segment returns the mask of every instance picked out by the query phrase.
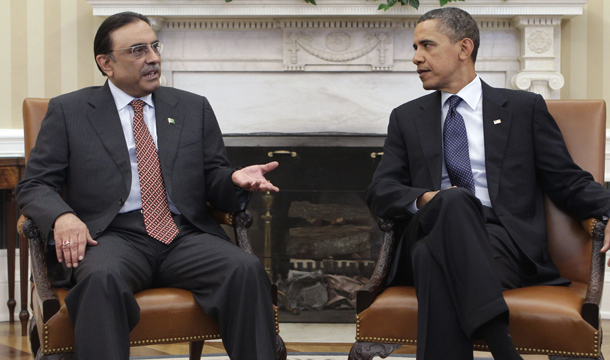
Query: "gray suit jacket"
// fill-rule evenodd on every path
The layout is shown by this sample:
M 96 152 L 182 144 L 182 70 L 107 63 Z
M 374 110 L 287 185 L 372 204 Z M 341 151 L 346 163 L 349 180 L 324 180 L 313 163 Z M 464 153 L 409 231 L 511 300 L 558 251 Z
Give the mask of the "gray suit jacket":
M 52 236 L 52 227 L 56 218 L 65 212 L 73 212 L 86 224 L 93 238 L 100 235 L 118 213 L 128 196 L 131 182 L 130 162 L 127 147 L 114 100 L 107 84 L 103 86 L 87 88 L 52 99 L 27 165 L 24 179 L 17 185 L 17 200 L 24 215 L 34 219 L 43 234 Z M 232 169 L 228 161 L 221 133 L 214 114 L 206 98 L 177 89 L 162 87 L 153 93 L 156 115 L 159 156 L 165 184 L 169 195 L 176 207 L 190 222 L 203 231 L 227 238 L 226 232 L 207 213 L 206 202 L 223 211 L 237 211 L 240 207 L 237 193 L 231 180 Z M 167 118 L 173 118 L 176 123 L 170 124 Z
M 536 271 L 529 283 L 547 282 L 560 276 L 549 255 L 545 211 L 543 199 L 545 193 L 562 209 L 572 212 L 582 219 L 593 217 L 601 219 L 610 207 L 610 194 L 586 172 L 576 165 L 569 154 L 558 126 L 547 110 L 544 99 L 539 95 L 521 91 L 493 88 L 483 82 L 483 119 L 487 180 L 492 205 L 503 226 L 536 266 Z M 367 199 L 372 212 L 379 216 L 408 221 L 411 216 L 406 207 L 425 192 L 440 189 L 442 165 L 441 97 L 439 91 L 399 106 L 392 112 L 383 156 L 367 193 Z M 493 124 L 496 119 L 502 120 L 499 124 Z

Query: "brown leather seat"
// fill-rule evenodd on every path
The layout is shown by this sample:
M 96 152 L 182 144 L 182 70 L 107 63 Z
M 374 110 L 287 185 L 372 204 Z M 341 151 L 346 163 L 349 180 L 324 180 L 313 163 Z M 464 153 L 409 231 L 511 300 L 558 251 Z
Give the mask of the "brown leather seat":
M 510 310 L 510 329 L 514 342 L 520 353 L 545 354 L 551 358 L 558 357 L 592 358 L 601 359 L 601 334 L 599 309 L 606 255 L 598 253 L 603 241 L 603 224 L 593 219 L 582 223 L 559 209 L 547 198 L 546 203 L 550 253 L 562 276 L 573 281 L 570 287 L 536 286 L 505 291 L 504 296 Z M 391 260 L 394 240 L 390 221 L 381 221 L 382 229 L 386 231 L 383 248 L 374 274 L 366 288 L 358 294 L 357 334 L 355 343 L 350 354 L 350 359 L 369 359 L 372 354 L 387 355 L 397 347 L 385 344 L 406 344 L 415 345 L 417 341 L 417 301 L 414 287 L 401 286 L 384 289 L 383 284 Z M 570 153 L 577 164 L 594 175 L 596 180 L 603 184 L 605 145 L 605 103 L 601 101 L 569 100 L 547 101 L 548 108 L 561 129 Z M 487 350 L 483 342 L 479 342 L 473 347 L 478 350 Z M 369 347 L 366 343 L 380 343 L 375 347 Z M 595 237 L 592 233 L 593 226 L 597 226 Z
M 161 288 L 142 291 L 134 295 L 140 307 L 140 321 L 130 334 L 131 346 L 165 343 L 190 342 L 190 360 L 200 359 L 205 340 L 221 338 L 218 324 L 203 312 L 190 291 L 173 288 Z M 51 287 L 48 280 L 44 252 L 44 239 L 32 221 L 21 216 L 18 227 L 21 234 L 29 238 L 32 262 L 33 281 L 32 290 L 32 308 L 34 316 L 30 328 L 30 338 L 33 354 L 40 353 L 38 359 L 65 359 L 56 354 L 70 353 L 74 351 L 74 330 L 64 302 L 68 290 Z M 34 144 L 48 105 L 48 99 L 25 99 L 23 106 L 26 162 Z M 214 218 L 221 223 L 234 228 L 238 245 L 245 251 L 252 252 L 246 230 L 252 223 L 252 216 L 246 212 L 231 214 L 211 210 Z M 278 359 L 286 360 L 286 350 L 279 333 L 276 288 L 272 286 L 277 338 Z

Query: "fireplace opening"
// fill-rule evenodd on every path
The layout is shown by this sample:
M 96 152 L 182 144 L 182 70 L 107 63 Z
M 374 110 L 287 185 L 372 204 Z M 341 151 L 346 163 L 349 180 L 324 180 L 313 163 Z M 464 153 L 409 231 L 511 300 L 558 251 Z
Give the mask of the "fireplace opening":
M 278 161 L 281 166 L 267 175 L 268 179 L 281 189 L 279 193 L 254 193 L 248 209 L 256 219 L 249 232 L 254 252 L 261 260 L 273 283 L 277 284 L 280 322 L 355 322 L 356 291 L 366 284 L 373 272 L 381 244 L 382 235 L 377 226 L 377 221 L 368 210 L 364 196 L 381 155 L 384 135 L 352 135 L 348 134 L 314 135 L 267 135 L 225 136 L 229 159 L 233 165 L 246 165 Z

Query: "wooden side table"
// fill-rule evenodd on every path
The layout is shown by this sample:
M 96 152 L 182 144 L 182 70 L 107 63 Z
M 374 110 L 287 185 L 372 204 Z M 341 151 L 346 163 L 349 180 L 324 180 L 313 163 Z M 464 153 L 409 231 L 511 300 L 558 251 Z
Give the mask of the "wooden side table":
M 0 189 L 8 190 L 5 206 L 6 208 L 6 228 L 8 273 L 9 293 L 9 299 L 7 303 L 9 309 L 10 323 L 14 322 L 14 310 L 16 305 L 15 296 L 15 253 L 17 233 L 17 225 L 18 213 L 15 198 L 15 187 L 22 177 L 24 172 L 25 162 L 23 157 L 15 157 L 13 158 L 0 158 Z M 29 246 L 26 238 L 19 236 L 20 256 L 20 273 L 21 307 L 19 315 L 22 327 L 22 336 L 27 335 L 27 323 L 29 319 L 29 313 L 27 310 L 27 289 L 29 269 L 28 258 Z

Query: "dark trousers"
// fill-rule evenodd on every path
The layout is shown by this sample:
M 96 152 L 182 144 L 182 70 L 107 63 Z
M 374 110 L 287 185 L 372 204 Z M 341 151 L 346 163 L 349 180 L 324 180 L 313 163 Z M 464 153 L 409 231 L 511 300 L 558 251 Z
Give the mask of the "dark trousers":
M 495 216 L 492 209 L 484 207 L 470 191 L 462 188 L 452 188 L 441 191 L 414 216 L 407 226 L 397 248 L 396 259 L 390 272 L 389 285 L 414 283 L 418 300 L 418 333 L 417 356 L 418 360 L 473 359 L 473 339 L 478 338 L 477 329 L 486 322 L 500 315 L 508 321 L 508 308 L 502 296 L 502 290 L 519 287 L 521 277 L 527 272 L 527 260 Z
M 88 246 L 84 259 L 73 271 L 74 286 L 65 299 L 68 310 L 75 329 L 75 353 L 78 360 L 127 360 L 129 356 L 129 333 L 139 321 L 139 309 L 133 294 L 144 289 L 155 287 L 173 287 L 191 290 L 197 302 L 208 315 L 219 323 L 223 343 L 231 359 L 238 360 L 254 359 L 265 360 L 274 359 L 275 328 L 270 291 L 270 280 L 257 258 L 218 236 L 202 233 L 181 216 L 174 217 L 180 231 L 179 236 L 168 246 L 146 235 L 142 215 L 139 211 L 125 214 L 119 214 L 104 233 L 97 238 L 98 246 Z

